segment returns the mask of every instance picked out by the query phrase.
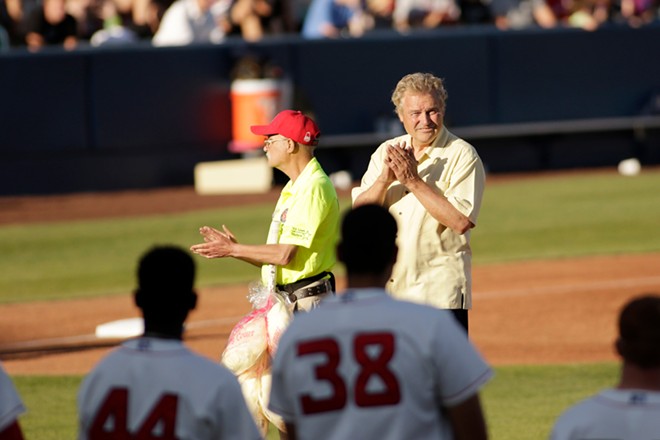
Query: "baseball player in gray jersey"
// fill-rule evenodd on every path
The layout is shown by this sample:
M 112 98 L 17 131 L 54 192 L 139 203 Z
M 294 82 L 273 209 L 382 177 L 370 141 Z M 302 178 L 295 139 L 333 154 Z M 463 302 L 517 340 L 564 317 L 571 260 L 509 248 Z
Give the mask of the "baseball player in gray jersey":
M 23 435 L 18 420 L 18 416 L 25 412 L 26 410 L 10 378 L 0 364 L 0 440 L 23 440 Z
M 615 388 L 604 390 L 566 410 L 556 422 L 551 435 L 551 440 L 660 440 L 660 295 L 645 295 L 632 300 L 623 308 L 619 318 L 619 336 L 615 344 L 617 350 L 623 361 L 619 383 Z
M 324 300 L 319 308 L 296 317 L 281 338 L 273 364 L 273 377 L 269 408 L 283 417 L 290 439 L 397 439 L 487 439 L 487 429 L 477 391 L 492 376 L 492 370 L 480 356 L 450 312 L 423 305 L 394 299 L 383 290 L 396 259 L 396 221 L 385 208 L 374 205 L 363 205 L 347 213 L 342 225 L 342 239 L 338 247 L 338 258 L 346 267 L 348 288 L 343 294 Z
M 101 361 L 83 381 L 78 396 L 79 418 L 79 439 L 151 439 L 174 440 L 261 439 L 260 434 L 246 405 L 238 382 L 234 375 L 224 367 L 189 350 L 182 342 L 183 326 L 189 312 L 195 308 L 197 296 L 193 289 L 195 268 L 192 258 L 178 247 L 155 247 L 140 259 L 138 274 L 139 286 L 135 294 L 136 305 L 141 309 L 144 319 L 144 335 L 140 338 L 128 341 Z

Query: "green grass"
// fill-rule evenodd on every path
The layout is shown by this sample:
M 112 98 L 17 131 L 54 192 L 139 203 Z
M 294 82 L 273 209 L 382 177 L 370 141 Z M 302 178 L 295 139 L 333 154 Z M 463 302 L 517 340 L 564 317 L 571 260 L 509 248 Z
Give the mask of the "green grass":
M 16 376 L 12 379 L 28 411 L 18 419 L 25 436 L 26 440 L 52 440 L 75 439 L 77 430 L 77 419 L 76 396 L 82 377 L 76 376 Z
M 472 239 L 476 265 L 517 260 L 660 251 L 660 236 L 657 232 L 660 216 L 660 172 L 645 172 L 633 178 L 610 175 L 579 175 L 557 178 L 551 177 L 494 184 L 487 187 L 478 227 L 474 230 Z M 198 227 L 205 224 L 216 226 L 226 223 L 244 243 L 263 243 L 273 206 L 269 205 L 218 209 L 174 215 L 51 224 L 37 224 L 0 227 L 0 303 L 126 293 L 133 288 L 135 264 L 140 254 L 154 243 L 171 243 L 187 247 L 199 241 Z M 601 364 L 549 366 L 509 366 L 496 368 L 496 377 L 483 389 L 482 398 L 493 440 L 546 439 L 556 417 L 568 406 L 600 389 L 615 384 L 618 368 L 615 363 Z M 76 376 L 52 377 L 16 376 L 14 380 L 29 410 L 20 420 L 28 440 L 56 440 L 76 437 L 75 397 L 81 378 Z M 198 257 L 199 285 L 244 282 L 258 278 L 258 270 L 246 264 L 230 260 L 205 260 Z M 348 207 L 348 200 L 342 200 L 342 208 Z M 279 438 L 272 432 L 268 438 Z
M 619 368 L 615 363 L 594 364 L 551 366 L 509 366 L 496 368 L 494 378 L 484 387 L 481 397 L 492 440 L 525 440 L 546 439 L 557 416 L 568 406 L 604 388 L 615 385 Z M 29 411 L 19 419 L 27 440 L 58 440 L 75 438 L 77 426 L 75 398 L 82 377 L 76 376 L 36 377 L 14 376 L 14 381 Z M 272 429 L 267 438 L 276 440 L 280 437 Z
M 571 257 L 589 255 L 660 251 L 660 236 L 657 232 L 660 216 L 660 172 L 647 172 L 635 177 L 593 174 L 514 181 L 487 186 L 478 225 L 472 236 L 475 265 L 515 260 Z M 139 255 L 153 244 L 173 243 L 187 248 L 200 240 L 198 230 L 201 225 L 219 226 L 224 223 L 233 230 L 241 242 L 256 244 L 264 242 L 272 209 L 271 203 L 254 206 L 227 208 L 178 214 L 119 219 L 60 223 L 0 226 L 0 303 L 117 294 L 127 294 L 134 286 L 134 268 Z M 251 281 L 259 278 L 259 271 L 250 265 L 230 259 L 212 260 L 197 258 L 199 270 L 198 286 Z M 349 206 L 350 200 L 342 199 L 342 210 Z
M 135 265 L 140 254 L 153 244 L 175 244 L 187 248 L 202 241 L 197 229 L 204 224 L 218 226 L 223 222 L 230 226 L 237 225 L 235 231 L 239 239 L 247 243 L 259 243 L 265 240 L 272 206 L 259 205 L 248 207 L 168 215 L 106 220 L 0 227 L 0 241 L 2 248 L 0 255 L 0 272 L 7 275 L 0 278 L 0 302 L 18 301 L 125 293 L 133 287 Z M 200 279 L 206 283 L 231 282 L 243 281 L 258 274 L 257 270 L 244 263 L 230 259 L 211 262 L 199 258 Z
M 556 419 L 564 409 L 603 388 L 615 386 L 618 374 L 618 365 L 613 363 L 548 366 L 510 366 L 496 368 L 495 377 L 485 386 L 481 396 L 489 427 L 492 440 L 524 440 L 547 439 Z
M 487 187 L 477 227 L 473 232 L 472 241 L 475 264 L 492 263 L 513 260 L 572 257 L 588 255 L 648 252 L 660 250 L 660 234 L 656 233 L 660 220 L 660 172 L 648 172 L 635 177 L 625 177 L 617 175 L 586 174 L 560 178 L 552 177 L 502 183 Z

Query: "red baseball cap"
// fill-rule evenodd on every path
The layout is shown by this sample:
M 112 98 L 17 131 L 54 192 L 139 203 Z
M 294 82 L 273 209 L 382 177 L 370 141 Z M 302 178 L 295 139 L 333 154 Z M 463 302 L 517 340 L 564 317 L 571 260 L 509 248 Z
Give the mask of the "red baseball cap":
M 250 127 L 251 132 L 258 135 L 269 136 L 279 134 L 302 144 L 312 146 L 317 145 L 320 134 L 320 130 L 314 121 L 299 111 L 289 110 L 283 110 L 275 116 L 271 123 L 267 125 L 254 125 Z

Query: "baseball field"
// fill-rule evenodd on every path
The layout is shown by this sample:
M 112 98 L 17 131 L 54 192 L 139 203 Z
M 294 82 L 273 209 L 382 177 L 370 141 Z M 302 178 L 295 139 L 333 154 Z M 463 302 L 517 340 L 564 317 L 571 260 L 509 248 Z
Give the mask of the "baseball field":
M 474 256 L 474 308 L 470 316 L 470 337 L 497 372 L 482 394 L 493 440 L 545 439 L 555 417 L 568 405 L 617 380 L 617 359 L 612 349 L 617 311 L 627 300 L 642 293 L 660 292 L 660 168 L 651 168 L 636 176 L 621 176 L 614 169 L 576 170 L 571 172 L 489 176 L 480 219 L 472 237 Z M 72 439 L 75 435 L 75 393 L 82 377 L 119 339 L 95 337 L 96 325 L 139 315 L 130 298 L 137 257 L 152 244 L 172 243 L 187 247 L 199 241 L 199 226 L 227 224 L 244 243 L 262 243 L 279 187 L 264 195 L 200 196 L 191 187 L 153 190 L 37 197 L 0 197 L 0 355 L 4 368 L 12 375 L 30 412 L 20 419 L 28 440 Z M 239 262 L 198 260 L 200 304 L 189 320 L 187 341 L 194 350 L 217 360 L 234 323 L 249 310 L 248 283 L 258 277 L 257 270 Z M 347 191 L 340 192 L 344 209 L 350 204 Z M 344 282 L 338 269 L 340 288 Z

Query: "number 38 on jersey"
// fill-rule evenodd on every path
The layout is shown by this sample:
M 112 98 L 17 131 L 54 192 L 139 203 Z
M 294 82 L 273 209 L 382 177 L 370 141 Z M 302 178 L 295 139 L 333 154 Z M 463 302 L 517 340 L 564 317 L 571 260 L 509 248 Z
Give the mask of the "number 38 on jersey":
M 350 350 L 341 351 L 339 342 L 333 338 L 307 340 L 297 344 L 296 354 L 299 359 L 311 361 L 314 369 L 313 375 L 315 380 L 321 387 L 314 387 L 318 390 L 329 388 L 330 392 L 307 393 L 299 396 L 303 414 L 312 414 L 338 410 L 344 408 L 351 399 L 358 407 L 372 407 L 394 405 L 400 403 L 401 395 L 399 381 L 396 375 L 389 367 L 395 352 L 395 338 L 391 333 L 379 332 L 377 333 L 362 333 L 354 336 L 350 345 Z M 344 362 L 354 363 L 355 368 L 350 368 L 354 377 L 344 377 L 339 366 Z

